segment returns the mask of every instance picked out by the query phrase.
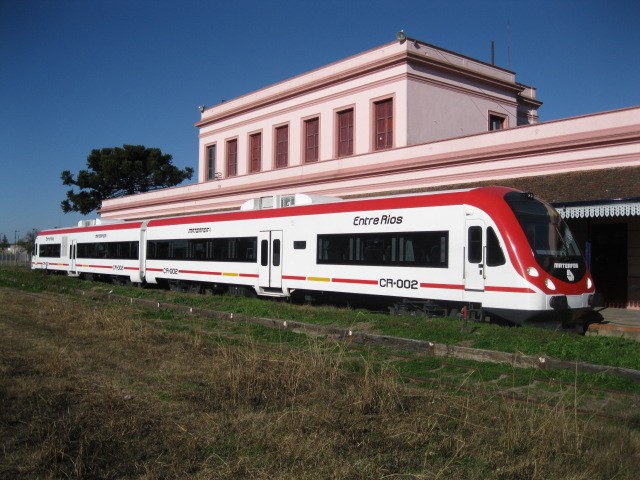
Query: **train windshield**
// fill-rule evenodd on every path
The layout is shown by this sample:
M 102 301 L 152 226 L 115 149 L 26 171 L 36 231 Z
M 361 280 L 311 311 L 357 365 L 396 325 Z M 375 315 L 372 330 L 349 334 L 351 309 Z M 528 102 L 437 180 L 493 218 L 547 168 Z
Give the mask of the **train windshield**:
M 553 207 L 536 199 L 531 195 L 518 192 L 511 192 L 505 195 L 505 200 L 512 209 L 526 236 L 538 263 L 546 272 L 557 278 L 571 283 L 580 280 L 584 275 L 586 266 L 578 245 L 572 233 L 564 221 Z

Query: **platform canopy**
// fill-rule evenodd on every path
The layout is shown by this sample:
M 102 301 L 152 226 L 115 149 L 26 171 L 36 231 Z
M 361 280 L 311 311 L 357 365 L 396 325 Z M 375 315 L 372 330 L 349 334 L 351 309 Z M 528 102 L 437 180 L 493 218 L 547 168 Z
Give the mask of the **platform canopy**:
M 609 201 L 601 203 L 586 204 L 580 205 L 566 205 L 562 206 L 556 205 L 556 209 L 563 218 L 592 218 L 615 217 L 640 216 L 640 200 L 633 200 Z

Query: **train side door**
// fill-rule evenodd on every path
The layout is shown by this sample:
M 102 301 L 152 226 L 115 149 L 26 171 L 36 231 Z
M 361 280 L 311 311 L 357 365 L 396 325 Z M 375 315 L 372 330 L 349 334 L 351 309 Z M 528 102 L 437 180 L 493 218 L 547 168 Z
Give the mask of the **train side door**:
M 466 220 L 466 236 L 465 259 L 464 263 L 465 267 L 464 278 L 465 290 L 472 291 L 484 291 L 486 274 L 485 270 L 486 268 L 485 262 L 486 244 L 485 240 L 486 236 L 484 222 L 480 220 Z
M 282 288 L 282 231 L 261 231 L 258 236 L 259 248 L 259 286 L 265 288 Z
M 146 259 L 147 255 L 146 234 L 147 227 L 148 221 L 145 221 L 141 226 L 140 231 L 140 235 L 138 247 L 139 274 L 137 281 L 141 283 L 145 281 L 146 273 Z
M 77 246 L 77 240 L 73 239 L 72 238 L 71 243 L 69 249 L 69 258 L 70 266 L 69 270 L 72 272 L 76 271 Z

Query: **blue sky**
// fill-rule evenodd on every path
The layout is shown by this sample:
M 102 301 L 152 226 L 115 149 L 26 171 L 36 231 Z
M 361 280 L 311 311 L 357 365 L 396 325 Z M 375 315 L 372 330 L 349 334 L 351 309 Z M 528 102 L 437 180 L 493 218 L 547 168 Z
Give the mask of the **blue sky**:
M 399 28 L 413 38 L 490 63 L 492 39 L 495 43 L 496 65 L 515 71 L 519 82 L 536 87 L 544 104 L 538 112 L 542 121 L 640 105 L 640 27 L 640 3 L 635 0 L 538 0 L 534 1 L 502 0 L 410 0 L 241 1 L 152 0 L 0 0 L 0 229 L 12 242 L 17 229 L 21 236 L 28 230 L 73 225 L 82 217 L 61 212 L 59 204 L 68 189 L 61 184 L 60 173 L 67 168 L 74 173 L 85 167 L 90 149 L 135 144 L 157 147 L 173 156 L 175 166 L 197 168 L 197 139 L 198 104 L 212 105 L 394 40 Z

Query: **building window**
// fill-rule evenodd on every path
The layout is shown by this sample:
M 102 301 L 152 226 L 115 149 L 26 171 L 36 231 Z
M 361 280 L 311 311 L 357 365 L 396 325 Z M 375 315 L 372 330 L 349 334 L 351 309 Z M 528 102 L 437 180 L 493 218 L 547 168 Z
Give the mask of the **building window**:
M 260 172 L 261 168 L 262 144 L 262 138 L 261 133 L 257 133 L 250 136 L 250 150 L 249 169 L 250 173 Z
M 393 100 L 390 99 L 374 103 L 375 138 L 374 149 L 377 150 L 392 148 L 393 144 Z
M 305 137 L 304 142 L 304 162 L 314 162 L 318 161 L 319 155 L 319 118 L 315 118 L 304 121 L 304 133 Z
M 338 157 L 353 155 L 353 123 L 354 113 L 353 109 L 349 109 L 337 113 L 337 130 L 338 128 L 337 137 L 337 149 Z
M 237 151 L 238 143 L 237 139 L 227 141 L 227 177 L 237 176 Z
M 506 128 L 506 117 L 498 114 L 489 113 L 489 131 L 500 130 Z
M 216 174 L 215 170 L 216 156 L 216 145 L 212 145 L 207 147 L 206 151 L 207 165 L 207 180 L 215 179 L 215 174 Z
M 276 168 L 280 168 L 288 166 L 288 142 L 289 130 L 288 125 L 287 125 L 276 128 L 276 147 L 275 151 L 276 163 Z

